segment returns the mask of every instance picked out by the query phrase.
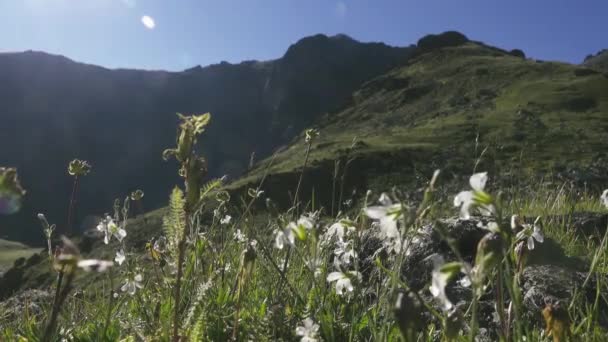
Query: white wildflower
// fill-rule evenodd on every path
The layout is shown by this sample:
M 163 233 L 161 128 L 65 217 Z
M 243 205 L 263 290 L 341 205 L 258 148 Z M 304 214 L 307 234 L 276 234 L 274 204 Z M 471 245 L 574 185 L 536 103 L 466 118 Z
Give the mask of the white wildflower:
M 480 197 L 484 198 L 489 197 L 484 190 L 488 179 L 487 172 L 483 172 L 481 173 L 477 173 L 471 176 L 469 181 L 472 191 L 463 191 L 457 194 L 454 199 L 454 206 L 460 208 L 460 217 L 464 219 L 470 219 L 470 212 L 473 207 L 476 207 L 483 216 L 490 216 L 495 214 L 496 210 L 493 204 L 487 203 L 481 203 Z
M 120 265 L 124 264 L 123 263 L 126 259 L 126 257 L 123 249 L 122 249 L 118 251 L 117 250 L 116 255 L 114 261 L 118 263 Z
M 143 278 L 141 274 L 136 274 L 133 279 L 127 279 L 125 283 L 121 288 L 121 292 L 126 292 L 130 295 L 134 295 L 137 290 L 143 288 L 142 282 Z
M 234 233 L 233 235 L 235 240 L 240 243 L 246 242 L 247 240 L 246 235 L 242 233 L 240 229 L 237 229 Z
M 371 219 L 378 220 L 380 231 L 380 238 L 387 242 L 390 249 L 400 251 L 401 247 L 401 236 L 397 226 L 397 221 L 401 216 L 403 212 L 403 208 L 401 204 L 393 204 L 391 200 L 385 192 L 380 197 L 379 201 L 381 205 L 368 207 L 364 209 L 365 214 Z
M 607 208 L 608 208 L 608 189 L 607 189 L 605 190 L 604 190 L 600 198 L 603 205 Z
M 314 322 L 311 318 L 307 318 L 302 321 L 303 325 L 296 328 L 296 335 L 301 337 L 300 342 L 315 342 L 319 341 L 318 338 L 319 325 Z
M 535 240 L 540 243 L 544 243 L 544 237 L 542 233 L 540 221 L 540 217 L 537 217 L 533 225 L 527 224 L 521 224 L 522 229 L 517 235 L 517 240 L 525 240 L 528 250 L 533 250 L 535 247 Z
M 77 262 L 77 266 L 87 272 L 104 272 L 112 266 L 114 264 L 110 261 L 93 259 L 83 259 L 85 260 L 80 260 Z
M 314 216 L 304 216 L 304 215 L 300 217 L 297 222 L 297 225 L 302 227 L 308 230 L 313 229 L 315 224 L 314 221 Z
M 361 273 L 354 271 L 350 271 L 346 273 L 342 272 L 334 272 L 330 273 L 327 277 L 327 282 L 336 282 L 335 285 L 336 293 L 342 296 L 346 294 L 352 293 L 354 290 L 354 286 L 352 285 L 351 278 L 356 278 L 361 281 Z
M 430 257 L 432 259 L 434 266 L 432 273 L 432 283 L 429 289 L 431 293 L 440 303 L 444 311 L 450 311 L 454 306 L 447 296 L 445 289 L 450 280 L 452 279 L 462 271 L 464 271 L 464 267 L 458 262 L 445 263 L 443 258 L 439 255 L 435 254 Z M 470 278 L 466 277 L 466 280 L 463 280 L 464 284 L 462 285 L 470 285 Z
M 104 243 L 108 244 L 113 235 L 117 240 L 122 241 L 126 237 L 127 233 L 123 227 L 119 227 L 110 216 L 108 216 L 100 222 L 97 226 L 97 230 L 104 233 Z
M 297 222 L 291 222 L 282 230 L 275 230 L 275 247 L 279 249 L 283 249 L 286 244 L 288 245 L 295 246 L 295 238 L 297 237 L 299 240 L 304 241 L 307 235 L 306 231 L 313 228 L 314 224 L 311 219 L 303 216 Z
M 290 224 L 289 226 L 282 230 L 275 230 L 275 247 L 278 249 L 283 249 L 285 245 L 288 245 L 293 246 L 295 243 L 295 235 L 293 229 Z
M 350 265 L 357 256 L 357 254 L 352 243 L 349 241 L 346 242 L 339 240 L 336 243 L 337 247 L 334 251 L 335 258 L 334 260 L 334 264 L 337 268 L 341 268 L 342 266 L 346 266 Z
M 342 220 L 332 224 L 328 229 L 324 235 L 323 242 L 329 243 L 333 238 L 335 238 L 340 241 L 344 241 L 344 238 L 350 233 L 355 231 L 355 227 L 347 223 L 347 221 Z
M 232 218 L 230 215 L 225 215 L 224 218 L 221 219 L 220 222 L 222 225 L 226 225 L 230 223 Z

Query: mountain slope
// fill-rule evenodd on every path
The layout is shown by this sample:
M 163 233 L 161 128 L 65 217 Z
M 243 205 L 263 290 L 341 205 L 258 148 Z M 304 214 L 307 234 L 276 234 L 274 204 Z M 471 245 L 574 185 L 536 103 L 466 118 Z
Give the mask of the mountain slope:
M 316 201 L 328 205 L 336 159 L 343 166 L 354 137 L 358 138 L 353 153 L 356 157 L 347 170 L 349 186 L 363 193 L 368 189 L 387 190 L 393 185 L 414 183 L 418 178 L 426 179 L 435 168 L 442 168 L 447 175 L 467 175 L 472 172 L 478 155 L 486 148 L 478 168 L 489 171 L 498 178 L 541 176 L 544 171 L 590 185 L 604 186 L 608 180 L 607 166 L 608 136 L 608 77 L 592 70 L 563 63 L 527 60 L 502 50 L 473 42 L 433 49 L 418 54 L 406 64 L 366 83 L 355 93 L 353 102 L 345 110 L 325 117 L 316 124 L 321 134 L 312 147 L 310 159 L 309 183 L 302 187 L 315 186 Z M 271 175 L 266 182 L 270 197 L 288 198 L 285 184 L 294 183 L 302 163 L 305 147 L 304 136 L 300 136 L 278 152 L 271 167 L 267 170 L 270 160 L 263 161 L 245 177 L 230 186 L 234 189 L 244 189 L 257 183 L 267 171 Z
M 74 158 L 87 159 L 93 166 L 93 172 L 81 181 L 77 207 L 77 223 L 81 227 L 85 215 L 100 215 L 111 209 L 113 198 L 122 197 L 139 187 L 145 191 L 144 203 L 147 209 L 165 205 L 170 186 L 179 180 L 173 166 L 162 162 L 160 152 L 174 143 L 175 112 L 194 113 L 209 112 L 213 114 L 211 129 L 202 142 L 202 148 L 209 161 L 211 175 L 237 175 L 247 167 L 252 152 L 263 158 L 275 147 L 285 142 L 324 113 L 337 110 L 349 101 L 351 93 L 364 82 L 406 61 L 412 48 L 398 48 L 376 43 L 362 43 L 345 36 L 330 37 L 318 35 L 303 39 L 290 47 L 282 58 L 265 62 L 249 61 L 234 65 L 225 62 L 207 67 L 197 67 L 180 72 L 113 70 L 74 62 L 64 57 L 35 52 L 0 54 L 0 119 L 3 127 L 11 127 L 0 134 L 0 146 L 7 146 L 0 153 L 0 165 L 17 167 L 28 193 L 24 209 L 18 215 L 0 218 L 0 230 L 10 238 L 40 243 L 42 240 L 35 214 L 42 211 L 62 229 L 66 221 L 67 205 L 72 185 L 66 171 L 67 163 Z
M 583 65 L 603 72 L 608 72 L 608 49 L 604 49 L 594 55 L 590 55 L 585 58 Z

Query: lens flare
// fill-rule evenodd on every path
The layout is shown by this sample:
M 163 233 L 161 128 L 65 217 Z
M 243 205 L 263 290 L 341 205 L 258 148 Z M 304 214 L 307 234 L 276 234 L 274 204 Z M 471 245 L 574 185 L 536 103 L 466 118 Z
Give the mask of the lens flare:
M 156 25 L 154 19 L 151 17 L 147 15 L 143 15 L 145 16 L 142 16 L 141 21 L 142 23 L 146 28 L 151 30 L 155 28 Z
M 21 207 L 23 197 L 25 193 L 18 181 L 16 169 L 0 167 L 0 215 L 7 215 L 16 213 Z

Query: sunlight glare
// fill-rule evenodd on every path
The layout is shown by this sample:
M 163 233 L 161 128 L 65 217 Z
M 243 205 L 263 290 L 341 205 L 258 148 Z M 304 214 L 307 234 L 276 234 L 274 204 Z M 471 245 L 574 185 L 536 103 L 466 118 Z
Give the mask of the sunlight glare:
M 155 22 L 153 18 L 147 15 L 143 15 L 145 16 L 142 16 L 141 21 L 142 23 L 146 28 L 151 30 L 155 28 Z

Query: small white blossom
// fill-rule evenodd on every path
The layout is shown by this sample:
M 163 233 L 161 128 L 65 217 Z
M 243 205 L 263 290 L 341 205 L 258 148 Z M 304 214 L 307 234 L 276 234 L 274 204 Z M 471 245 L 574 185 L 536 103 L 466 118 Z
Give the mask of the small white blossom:
M 381 205 L 368 207 L 364 209 L 365 214 L 370 218 L 378 221 L 378 225 L 380 229 L 379 237 L 384 240 L 385 247 L 392 251 L 400 252 L 401 248 L 401 235 L 397 226 L 397 220 L 401 217 L 403 210 L 401 203 L 393 204 L 391 200 L 385 192 L 380 197 L 379 201 Z
M 276 234 L 275 239 L 275 247 L 278 249 L 283 249 L 285 245 L 288 245 L 293 246 L 295 243 L 295 235 L 293 229 L 294 228 L 290 225 L 283 230 L 276 230 L 275 233 Z
M 134 295 L 137 290 L 143 288 L 142 282 L 143 278 L 141 274 L 136 274 L 133 279 L 127 279 L 121 289 L 122 292 L 126 292 L 130 295 Z
M 226 225 L 230 223 L 232 218 L 230 215 L 225 215 L 224 218 L 221 219 L 220 222 L 222 225 Z
M 429 289 L 432 295 L 441 303 L 444 310 L 447 311 L 451 309 L 453 305 L 446 295 L 445 288 L 447 285 L 449 278 L 447 274 L 441 272 L 437 269 L 434 269 L 432 273 L 432 284 Z
M 93 259 L 83 259 L 85 260 L 80 260 L 78 261 L 77 266 L 87 272 L 104 272 L 112 266 L 114 264 L 110 261 Z
M 607 208 L 608 208 L 608 189 L 607 189 L 605 190 L 604 190 L 600 198 L 603 205 Z
M 460 217 L 464 219 L 470 219 L 470 212 L 473 207 L 477 207 L 480 213 L 485 216 L 490 216 L 494 214 L 496 210 L 493 204 L 481 204 L 476 202 L 476 194 L 483 194 L 488 179 L 487 172 L 480 173 L 476 173 L 470 177 L 469 181 L 472 191 L 462 191 L 455 196 L 454 201 L 454 206 L 460 208 Z
M 533 225 L 527 224 L 521 224 L 522 230 L 517 235 L 517 240 L 526 240 L 526 245 L 529 251 L 535 249 L 535 240 L 540 243 L 544 243 L 544 237 L 541 230 L 540 217 L 537 217 Z
M 311 318 L 307 318 L 302 321 L 303 325 L 296 328 L 296 335 L 301 337 L 300 342 L 318 342 L 318 337 L 319 325 L 315 323 Z
M 306 216 L 302 216 L 298 219 L 297 224 L 299 226 L 301 226 L 308 230 L 314 228 L 314 221 L 312 217 Z
M 247 240 L 246 235 L 242 233 L 240 229 L 237 229 L 234 233 L 233 235 L 235 240 L 240 243 L 246 242 Z
M 354 271 L 350 271 L 346 273 L 342 272 L 334 272 L 330 273 L 327 277 L 328 282 L 335 282 L 335 288 L 337 294 L 343 296 L 346 294 L 352 293 L 354 290 L 354 286 L 352 285 L 351 278 L 356 278 L 361 281 L 361 273 Z
M 350 265 L 357 256 L 357 254 L 351 241 L 346 242 L 339 240 L 336 243 L 336 248 L 334 251 L 335 258 L 334 260 L 334 264 L 337 268 L 341 268 L 342 266 L 346 266 Z
M 432 283 L 429 289 L 431 293 L 440 303 L 444 311 L 450 311 L 454 306 L 447 296 L 445 289 L 450 280 L 457 276 L 461 271 L 466 273 L 466 269 L 462 264 L 457 262 L 445 263 L 442 256 L 435 254 L 430 257 L 432 259 L 434 266 L 432 273 Z M 461 286 L 470 286 L 471 282 L 471 278 L 465 275 L 465 278 L 460 280 Z
M 113 235 L 117 240 L 122 241 L 126 237 L 127 233 L 123 227 L 119 227 L 110 216 L 108 216 L 100 222 L 97 226 L 97 230 L 104 233 L 104 243 L 108 244 Z
M 126 259 L 126 257 L 123 249 L 122 249 L 118 251 L 117 250 L 116 255 L 114 261 L 118 263 L 120 265 L 124 264 L 123 263 Z
M 355 227 L 351 225 L 347 224 L 343 221 L 338 221 L 340 222 L 333 223 L 328 229 L 324 235 L 323 242 L 328 243 L 334 238 L 340 241 L 344 241 L 344 238 L 350 233 L 355 231 Z

